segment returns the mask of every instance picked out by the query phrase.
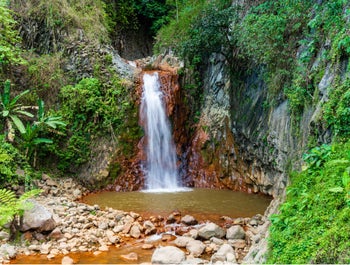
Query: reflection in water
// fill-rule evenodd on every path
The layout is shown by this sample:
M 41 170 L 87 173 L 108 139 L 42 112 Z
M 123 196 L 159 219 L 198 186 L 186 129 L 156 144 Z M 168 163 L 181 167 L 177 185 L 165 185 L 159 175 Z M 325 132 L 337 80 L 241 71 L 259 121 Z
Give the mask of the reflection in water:
M 92 205 L 97 204 L 103 207 L 110 207 L 121 210 L 137 212 L 146 216 L 155 215 L 167 215 L 175 210 L 180 211 L 183 215 L 190 214 L 200 220 L 202 219 L 207 220 L 211 216 L 215 219 L 225 215 L 233 218 L 238 217 L 251 217 L 258 213 L 263 214 L 272 199 L 267 196 L 255 194 L 250 194 L 228 190 L 196 189 L 187 191 L 179 192 L 166 192 L 162 193 L 142 192 L 126 192 L 122 193 L 110 192 L 105 192 L 89 195 L 83 199 L 84 202 Z

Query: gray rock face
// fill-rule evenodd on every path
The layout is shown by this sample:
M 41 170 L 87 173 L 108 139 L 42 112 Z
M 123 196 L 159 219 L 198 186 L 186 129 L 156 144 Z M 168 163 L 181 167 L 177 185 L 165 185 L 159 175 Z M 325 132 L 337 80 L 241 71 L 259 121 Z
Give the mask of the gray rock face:
M 228 229 L 227 228 L 226 237 L 228 239 L 245 239 L 246 234 L 245 233 L 244 229 L 240 226 L 238 225 L 234 225 L 236 226 L 233 226 Z
M 20 230 L 22 231 L 26 231 L 32 229 L 34 229 L 40 232 L 45 231 L 52 231 L 56 226 L 56 222 L 54 221 L 52 213 L 34 200 L 29 200 L 33 205 L 33 206 L 30 210 L 26 210 L 24 213 L 23 220 L 23 224 Z
M 212 237 L 214 237 L 221 238 L 225 236 L 225 231 L 216 224 L 214 223 L 207 223 L 204 227 L 200 228 L 198 232 L 198 236 L 204 239 L 209 239 Z
M 184 261 L 185 259 L 185 254 L 183 251 L 176 247 L 171 246 L 167 246 L 165 247 L 161 247 L 156 249 L 153 254 L 151 260 L 152 264 L 178 264 Z

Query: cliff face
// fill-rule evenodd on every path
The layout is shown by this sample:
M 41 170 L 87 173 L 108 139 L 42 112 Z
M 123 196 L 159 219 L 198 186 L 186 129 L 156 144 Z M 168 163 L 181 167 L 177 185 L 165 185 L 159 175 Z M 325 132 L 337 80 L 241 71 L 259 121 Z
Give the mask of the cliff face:
M 318 136 L 318 142 L 328 142 L 330 133 L 319 121 L 322 103 L 327 99 L 327 90 L 335 76 L 334 69 L 328 66 L 318 86 L 317 98 L 307 106 L 298 122 L 293 122 L 293 118 L 289 109 L 288 101 L 282 99 L 275 105 L 267 106 L 267 87 L 263 79 L 263 71 L 258 69 L 240 78 L 240 84 L 236 84 L 231 80 L 230 69 L 227 62 L 221 55 L 213 54 L 204 75 L 204 102 L 201 110 L 201 114 L 190 149 L 189 162 L 189 174 L 193 176 L 195 186 L 203 187 L 225 187 L 236 190 L 243 190 L 251 192 L 260 192 L 275 196 L 282 194 L 288 182 L 288 170 L 301 168 L 300 156 L 307 150 L 308 136 Z

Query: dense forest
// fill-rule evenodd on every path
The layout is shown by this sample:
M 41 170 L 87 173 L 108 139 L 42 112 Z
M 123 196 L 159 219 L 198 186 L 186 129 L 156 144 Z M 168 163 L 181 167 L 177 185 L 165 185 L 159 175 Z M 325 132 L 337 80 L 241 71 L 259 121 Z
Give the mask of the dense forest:
M 12 217 L 22 212 L 21 204 L 26 196 L 15 199 L 10 190 L 20 186 L 28 197 L 35 194 L 33 181 L 46 172 L 58 178 L 75 175 L 94 158 L 98 143 L 107 142 L 113 150 L 114 165 L 110 165 L 109 179 L 98 182 L 81 181 L 94 190 L 104 187 L 123 173 L 123 162 L 134 155 L 137 142 L 143 133 L 138 124 L 138 114 L 133 77 L 115 71 L 115 52 L 129 60 L 160 54 L 174 54 L 185 63 L 179 73 L 192 118 L 188 127 L 195 126 L 204 103 L 203 76 L 214 53 L 224 57 L 232 85 L 240 87 L 251 73 L 259 73 L 265 88 L 265 100 L 260 104 L 261 110 L 268 113 L 286 99 L 295 139 L 302 137 L 301 121 L 311 107 L 317 109 L 317 114 L 301 156 L 293 158 L 285 168 L 289 176 L 289 184 L 285 191 L 285 201 L 279 208 L 279 213 L 272 215 L 266 263 L 350 263 L 350 155 L 350 3 L 345 0 L 277 0 L 247 0 L 243 1 L 209 0 L 82 0 L 48 0 L 0 0 L 0 84 L 1 88 L 0 159 L 0 208 L 1 212 L 0 225 L 7 223 Z M 17 203 L 9 210 L 5 199 L 9 197 Z

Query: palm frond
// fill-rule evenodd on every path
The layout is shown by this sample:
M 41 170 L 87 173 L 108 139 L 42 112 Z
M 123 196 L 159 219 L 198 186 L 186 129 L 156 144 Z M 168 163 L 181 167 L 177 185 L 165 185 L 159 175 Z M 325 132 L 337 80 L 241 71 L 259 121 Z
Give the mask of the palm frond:
M 13 191 L 5 189 L 0 189 L 0 205 L 5 206 L 12 204 L 13 204 L 17 201 L 15 193 Z

